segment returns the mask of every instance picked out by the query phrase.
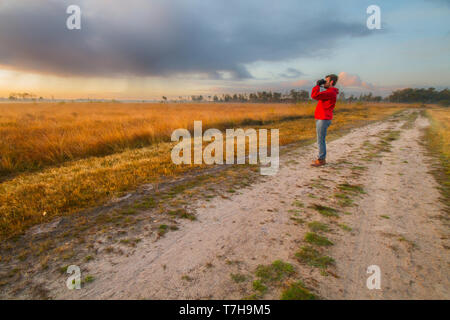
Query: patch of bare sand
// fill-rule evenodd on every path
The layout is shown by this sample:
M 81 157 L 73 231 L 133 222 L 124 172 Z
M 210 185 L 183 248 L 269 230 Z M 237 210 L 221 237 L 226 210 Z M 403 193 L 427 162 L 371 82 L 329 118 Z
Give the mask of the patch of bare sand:
M 420 129 L 428 126 L 428 119 L 419 117 L 411 129 L 403 130 L 399 139 L 392 142 L 392 150 L 369 164 L 368 173 L 363 177 L 366 193 L 352 216 L 343 219 L 355 229 L 354 235 L 338 240 L 331 253 L 337 262 L 337 271 L 341 278 L 323 282 L 320 290 L 327 298 L 336 299 L 446 299 L 450 298 L 449 257 L 446 247 L 448 234 L 439 218 L 443 208 L 439 201 L 438 185 L 429 173 L 429 161 L 424 149 L 419 143 L 422 135 Z M 371 265 L 379 265 L 381 272 L 381 290 L 368 290 L 366 285 L 367 269 Z

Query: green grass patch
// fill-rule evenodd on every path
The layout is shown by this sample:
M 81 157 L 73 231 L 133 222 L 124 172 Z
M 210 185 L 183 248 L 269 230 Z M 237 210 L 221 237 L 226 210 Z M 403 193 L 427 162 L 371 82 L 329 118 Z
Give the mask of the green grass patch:
M 235 274 L 231 273 L 230 275 L 232 280 L 236 283 L 246 282 L 245 281 L 247 280 L 247 276 L 246 276 L 242 274 Z
M 347 194 L 341 193 L 337 193 L 333 196 L 338 199 L 339 199 L 339 202 L 338 202 L 340 206 L 345 207 L 351 206 L 353 205 L 353 201 Z
M 286 289 L 282 292 L 281 296 L 281 300 L 316 300 L 317 298 L 316 296 L 307 289 L 301 281 L 292 284 Z
M 328 246 L 333 245 L 333 242 L 332 242 L 325 237 L 312 232 L 308 232 L 305 236 L 304 239 L 306 242 L 320 246 Z
M 304 205 L 301 201 L 297 200 L 295 200 L 292 204 L 292 205 L 297 207 L 302 208 L 304 207 Z
M 343 183 L 338 185 L 338 189 L 342 191 L 342 192 L 346 192 L 354 194 L 364 194 L 365 192 L 363 187 L 359 185 L 352 185 L 347 183 Z
M 258 293 L 264 294 L 267 290 L 268 289 L 266 285 L 260 280 L 254 280 L 252 284 L 254 290 L 260 292 Z
M 328 256 L 321 255 L 318 250 L 317 250 L 312 247 L 308 246 L 304 246 L 300 248 L 300 249 L 295 255 L 298 260 L 311 266 L 321 268 L 326 268 L 331 265 L 335 263 L 334 259 Z
M 268 265 L 259 265 L 256 270 L 255 275 L 260 278 L 260 281 L 265 284 L 272 283 L 276 283 L 295 273 L 293 266 L 291 264 L 284 262 L 280 260 L 275 260 L 272 264 Z
M 145 200 L 138 203 L 134 205 L 134 208 L 137 209 L 146 209 L 155 208 L 156 206 L 156 201 L 151 197 L 150 197 L 146 199 Z
M 95 279 L 93 276 L 89 275 L 87 276 L 83 279 L 82 283 L 90 283 L 94 281 Z
M 345 224 L 339 224 L 339 225 L 341 228 L 342 229 L 345 231 L 350 231 L 348 232 L 352 231 L 352 228 L 348 226 Z
M 60 273 L 65 274 L 63 273 L 67 273 L 67 272 L 69 265 L 66 265 L 59 268 Z
M 163 236 L 168 230 L 169 226 L 168 228 L 168 225 L 164 224 L 161 224 L 158 228 L 158 234 L 159 236 Z
M 142 240 L 138 238 L 134 238 L 136 239 L 122 239 L 119 241 L 120 243 L 129 245 L 134 246 L 139 242 Z
M 195 215 L 192 214 L 187 211 L 186 209 L 182 208 L 177 208 L 179 209 L 169 210 L 167 213 L 172 216 L 175 216 L 180 218 L 192 220 L 196 220 L 196 219 Z
M 398 139 L 400 136 L 400 131 L 390 131 L 383 139 L 384 141 L 388 141 L 391 142 Z
M 311 207 L 317 211 L 321 214 L 328 217 L 333 216 L 338 217 L 338 212 L 336 209 L 326 206 L 315 204 L 314 203 Z
M 328 225 L 317 221 L 313 221 L 313 222 L 308 223 L 308 227 L 314 232 L 321 231 L 325 231 L 323 232 L 329 231 L 329 229 Z
M 290 219 L 291 220 L 297 223 L 298 224 L 303 224 L 305 221 L 303 219 L 293 216 L 291 216 Z
M 125 215 L 134 215 L 138 212 L 135 209 L 131 208 L 127 208 L 122 210 L 121 209 L 120 214 Z

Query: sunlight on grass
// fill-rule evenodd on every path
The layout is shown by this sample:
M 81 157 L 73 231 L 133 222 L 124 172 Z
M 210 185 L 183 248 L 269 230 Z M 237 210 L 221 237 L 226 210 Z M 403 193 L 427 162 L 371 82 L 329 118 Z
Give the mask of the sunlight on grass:
M 173 165 L 169 154 L 175 143 L 167 142 L 173 129 L 181 127 L 192 128 L 193 120 L 204 120 L 203 129 L 214 126 L 220 129 L 243 127 L 240 123 L 252 123 L 253 128 L 278 128 L 280 132 L 280 145 L 315 138 L 315 124 L 312 118 L 314 104 L 172 104 L 113 104 L 109 103 L 87 104 L 68 104 L 63 105 L 49 104 L 0 104 L 0 167 L 4 174 L 0 180 L 0 223 L 0 238 L 8 238 L 22 232 L 28 227 L 35 224 L 49 221 L 56 216 L 72 214 L 83 209 L 99 205 L 143 184 L 157 182 L 169 177 L 177 177 L 192 169 L 206 167 L 206 165 Z M 401 110 L 401 106 L 391 106 L 349 105 L 337 112 L 330 131 L 334 132 L 373 120 L 379 120 Z

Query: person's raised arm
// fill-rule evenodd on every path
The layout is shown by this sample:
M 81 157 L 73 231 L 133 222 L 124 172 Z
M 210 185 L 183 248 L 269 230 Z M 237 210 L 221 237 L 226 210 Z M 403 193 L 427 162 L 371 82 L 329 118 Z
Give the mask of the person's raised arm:
M 317 100 L 329 100 L 334 98 L 335 97 L 335 93 L 331 92 L 330 90 L 326 90 L 322 92 L 320 92 L 320 87 L 319 85 L 315 85 L 317 86 L 313 87 L 311 95 L 311 98 Z

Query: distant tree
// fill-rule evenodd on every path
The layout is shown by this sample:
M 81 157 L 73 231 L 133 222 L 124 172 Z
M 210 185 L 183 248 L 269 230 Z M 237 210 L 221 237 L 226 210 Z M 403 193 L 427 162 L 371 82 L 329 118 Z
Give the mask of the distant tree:
M 203 96 L 201 95 L 197 96 L 193 95 L 191 97 L 192 101 L 194 101 L 199 102 L 203 100 Z
M 347 100 L 347 101 L 352 102 L 356 101 L 357 99 L 352 93 L 351 95 Z
M 388 95 L 388 100 L 392 102 L 410 102 L 433 103 L 441 103 L 444 101 L 450 101 L 450 92 L 448 88 L 438 91 L 434 88 L 431 87 L 427 89 L 423 88 L 408 88 L 394 91 L 389 97 Z
M 288 95 L 288 99 L 293 102 L 305 101 L 309 100 L 309 92 L 305 90 L 295 91 L 297 90 L 291 89 Z
M 267 102 L 268 98 L 267 93 L 266 91 L 261 91 L 263 92 L 257 92 L 257 95 L 258 101 L 263 102 Z
M 248 101 L 247 96 L 246 94 L 239 94 L 238 97 L 238 101 L 243 102 L 244 102 Z
M 277 92 L 274 92 L 272 96 L 273 101 L 276 102 L 280 102 L 281 100 L 281 93 Z
M 10 100 L 14 100 L 23 99 L 21 100 L 30 99 L 36 99 L 36 95 L 35 95 L 31 93 L 24 92 L 22 93 L 11 93 L 9 97 Z

